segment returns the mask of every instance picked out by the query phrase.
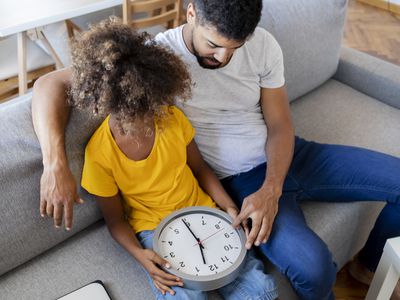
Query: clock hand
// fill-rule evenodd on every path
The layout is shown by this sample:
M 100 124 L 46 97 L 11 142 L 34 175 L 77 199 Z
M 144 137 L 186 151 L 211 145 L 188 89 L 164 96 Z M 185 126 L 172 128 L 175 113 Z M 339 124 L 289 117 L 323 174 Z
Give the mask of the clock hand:
M 225 229 L 223 228 L 221 228 L 221 229 L 207 237 L 200 241 L 197 242 L 201 244 L 204 242 L 204 241 L 215 235 L 221 231 Z M 192 246 L 198 245 L 196 244 Z
M 193 232 L 190 228 L 188 224 L 182 219 L 181 219 L 182 221 L 185 225 L 196 240 L 198 245 L 199 245 L 201 249 L 204 249 L 204 247 L 200 241 L 200 240 Z M 204 258 L 203 259 L 204 261 Z
M 202 247 L 202 244 L 199 243 L 199 246 L 203 261 L 204 264 L 206 264 L 205 258 Z

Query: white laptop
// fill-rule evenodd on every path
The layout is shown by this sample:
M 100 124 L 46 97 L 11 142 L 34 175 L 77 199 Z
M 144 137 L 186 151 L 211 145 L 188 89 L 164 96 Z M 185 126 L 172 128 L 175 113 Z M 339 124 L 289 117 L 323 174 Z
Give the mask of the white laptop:
M 89 300 L 93 299 L 98 300 L 111 300 L 111 298 L 105 288 L 102 282 L 103 281 L 97 280 L 82 287 L 62 297 L 57 299 L 58 300 Z

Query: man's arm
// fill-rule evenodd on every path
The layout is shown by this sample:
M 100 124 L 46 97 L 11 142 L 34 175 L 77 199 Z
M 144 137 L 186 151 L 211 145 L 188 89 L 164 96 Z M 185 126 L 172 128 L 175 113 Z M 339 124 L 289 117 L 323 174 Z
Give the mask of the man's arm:
M 56 227 L 60 227 L 62 222 L 63 213 L 65 217 L 65 224 L 67 231 L 72 227 L 73 207 L 73 202 L 82 203 L 77 194 L 76 182 L 69 168 L 65 151 L 65 130 L 70 110 L 66 98 L 66 90 L 69 84 L 71 76 L 71 69 L 64 69 L 62 70 L 53 72 L 42 77 L 36 81 L 33 89 L 32 110 L 33 125 L 41 147 L 43 159 L 43 164 L 44 170 L 41 178 L 40 187 L 40 212 L 42 216 L 47 215 L 54 218 L 54 223 Z
M 268 161 L 265 181 L 259 190 L 245 198 L 240 212 L 233 225 L 237 225 L 248 218 L 252 218 L 252 227 L 246 244 L 246 248 L 250 248 L 254 241 L 257 246 L 262 242 L 266 242 L 270 234 L 274 220 L 278 210 L 278 201 L 282 193 L 283 184 L 291 162 L 293 157 L 294 145 L 294 130 L 291 119 L 290 110 L 285 87 L 273 89 L 261 88 L 261 105 L 265 122 L 268 129 L 268 134 L 266 146 L 266 154 Z

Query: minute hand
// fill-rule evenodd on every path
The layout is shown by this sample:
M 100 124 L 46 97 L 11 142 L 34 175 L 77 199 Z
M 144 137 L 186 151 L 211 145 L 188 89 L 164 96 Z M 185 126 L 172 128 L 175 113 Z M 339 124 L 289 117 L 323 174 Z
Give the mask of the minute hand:
M 200 241 L 200 240 L 193 232 L 190 228 L 188 224 L 182 219 L 182 221 L 185 225 L 196 240 L 198 245 L 203 249 L 204 249 L 204 247 Z

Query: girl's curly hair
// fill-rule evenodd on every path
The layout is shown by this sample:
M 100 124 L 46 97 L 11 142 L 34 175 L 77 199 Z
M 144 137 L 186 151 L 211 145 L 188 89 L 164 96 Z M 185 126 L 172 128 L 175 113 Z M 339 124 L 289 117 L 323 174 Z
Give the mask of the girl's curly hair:
M 162 116 L 166 106 L 173 105 L 176 98 L 187 99 L 191 92 L 191 80 L 185 64 L 170 50 L 158 45 L 145 33 L 140 34 L 130 27 L 124 24 L 118 19 L 113 17 L 95 25 L 71 42 L 72 66 L 72 81 L 69 91 L 69 100 L 72 105 L 81 109 L 89 109 L 96 115 L 106 115 L 111 113 L 115 115 L 123 133 L 136 118 L 147 119 Z

